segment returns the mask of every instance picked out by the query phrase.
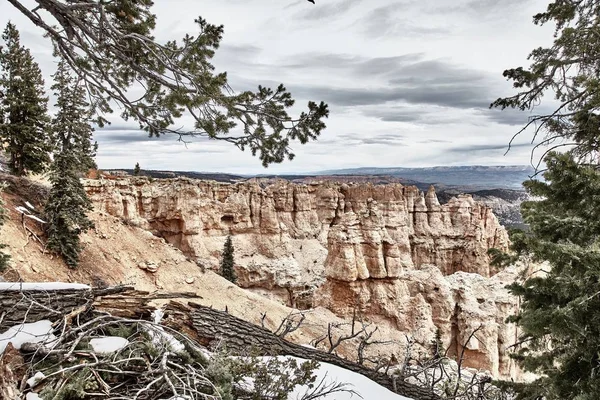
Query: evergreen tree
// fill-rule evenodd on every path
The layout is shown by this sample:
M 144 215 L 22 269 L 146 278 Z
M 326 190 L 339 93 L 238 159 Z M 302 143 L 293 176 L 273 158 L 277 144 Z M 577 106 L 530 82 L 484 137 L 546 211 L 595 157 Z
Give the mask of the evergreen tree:
M 550 47 L 538 47 L 531 52 L 528 58 L 532 62 L 529 68 L 523 67 L 511 68 L 503 72 L 504 77 L 512 81 L 518 93 L 509 97 L 496 99 L 490 107 L 511 108 L 522 110 L 532 110 L 540 104 L 544 95 L 549 94 L 556 100 L 549 112 L 543 109 L 529 114 L 529 122 L 515 136 L 526 131 L 526 128 L 532 128 L 536 137 L 543 139 L 540 144 L 575 145 L 574 156 L 587 157 L 600 150 L 600 138 L 598 131 L 600 124 L 600 115 L 596 112 L 600 107 L 600 37 L 597 32 L 600 21 L 600 2 L 592 1 L 554 0 L 548 5 L 546 11 L 534 15 L 533 20 L 536 25 L 552 24 L 555 28 L 554 41 Z
M 139 162 L 136 162 L 136 164 L 133 171 L 134 176 L 139 176 L 141 172 L 141 168 L 140 167 Z
M 437 327 L 434 339 L 431 342 L 431 347 L 432 355 L 433 359 L 437 360 L 441 358 L 445 355 L 445 351 L 441 335 L 441 331 Z
M 48 131 L 47 99 L 44 92 L 44 83 L 40 69 L 27 49 L 20 45 L 20 34 L 12 23 L 8 24 L 2 36 L 6 46 L 0 50 L 0 90 L 3 94 L 0 105 L 0 140 L 9 155 L 9 166 L 12 172 L 18 175 L 23 175 L 27 172 L 39 173 L 44 171 L 50 161 L 50 154 L 52 141 Z
M 231 236 L 228 236 L 225 242 L 222 257 L 220 269 L 221 276 L 233 283 L 236 283 L 237 279 L 234 269 L 234 248 L 232 243 Z
M 212 61 L 223 37 L 224 27 L 211 24 L 201 17 L 194 20 L 196 28 L 179 40 L 172 38 L 166 41 L 159 41 L 154 37 L 157 19 L 153 12 L 154 2 L 150 0 L 74 1 L 36 1 L 38 13 L 30 12 L 28 2 L 21 0 L 9 0 L 10 4 L 36 27 L 44 31 L 60 54 L 84 81 L 100 125 L 107 122 L 100 115 L 112 112 L 116 103 L 125 119 L 134 119 L 151 137 L 174 131 L 181 135 L 199 135 L 228 142 L 243 150 L 247 149 L 266 166 L 294 158 L 292 144 L 297 143 L 304 144 L 317 138 L 325 127 L 324 119 L 329 116 L 327 104 L 310 101 L 304 111 L 295 117 L 288 110 L 295 105 L 295 100 L 283 84 L 271 88 L 258 85 L 256 90 L 237 91 L 231 89 L 226 72 L 217 72 Z M 191 124 L 182 126 L 180 120 L 190 116 Z
M 94 131 L 90 123 L 93 116 L 90 106 L 86 99 L 85 89 L 72 74 L 67 64 L 61 59 L 58 64 L 56 73 L 53 75 L 54 81 L 52 88 L 57 96 L 57 115 L 52 121 L 52 129 L 58 141 L 57 146 L 61 149 L 63 139 L 68 139 L 71 143 L 77 163 L 74 167 L 81 174 L 87 173 L 91 169 L 98 168 L 94 159 L 97 149 L 97 142 L 93 142 L 92 136 Z
M 574 148 L 563 154 L 551 152 L 544 158 L 547 168 L 543 181 L 533 180 L 524 184 L 528 192 L 543 200 L 522 203 L 522 213 L 531 230 L 511 234 L 513 255 L 494 253 L 496 262 L 512 262 L 520 258 L 546 263 L 538 273 L 510 286 L 511 293 L 522 297 L 521 312 L 508 320 L 518 324 L 523 333 L 520 339 L 524 345 L 515 356 L 524 368 L 541 376 L 534 383 L 517 385 L 519 399 L 572 400 L 596 400 L 600 391 L 600 136 L 600 116 L 597 111 L 600 107 L 600 37 L 598 33 L 600 2 L 557 0 L 549 4 L 546 11 L 534 16 L 534 22 L 539 25 L 550 23 L 555 25 L 554 43 L 548 48 L 539 47 L 531 52 L 532 65 L 528 68 L 515 68 L 504 71 L 504 76 L 511 80 L 519 92 L 513 96 L 496 100 L 492 105 L 501 108 L 533 109 L 547 92 L 551 92 L 559 103 L 551 113 L 535 113 L 527 126 L 533 126 L 536 135 L 546 134 L 542 143 L 567 143 Z
M 45 207 L 47 222 L 48 248 L 62 255 L 66 263 L 73 269 L 77 266 L 81 249 L 79 237 L 80 233 L 92 227 L 92 223 L 87 217 L 86 212 L 92 208 L 79 177 L 84 172 L 95 165 L 93 160 L 96 146 L 91 144 L 92 129 L 89 123 L 90 114 L 88 105 L 85 101 L 85 94 L 81 88 L 70 73 L 65 63 L 61 61 L 54 76 L 55 82 L 52 87 L 56 92 L 58 113 L 53 121 L 53 128 L 58 139 L 57 150 L 54 161 L 51 166 L 50 179 L 52 187 L 48 201 Z
M 7 266 L 10 259 L 10 256 L 2 252 L 2 249 L 6 248 L 5 244 L 0 243 L 0 272 L 1 272 L 6 269 Z M 1 196 L 0 199 L 0 228 L 1 228 L 5 221 L 6 217 L 6 209 L 5 211 L 3 200 Z M 2 190 L 2 188 L 0 185 L 0 190 Z
M 535 262 L 547 261 L 549 265 L 522 283 L 515 283 L 510 286 L 511 293 L 522 298 L 521 312 L 508 320 L 518 324 L 522 331 L 521 341 L 525 344 L 515 356 L 526 370 L 542 376 L 530 385 L 519 385 L 519 399 L 543 399 L 550 400 L 567 399 L 588 400 L 597 399 L 600 392 L 600 176 L 597 165 L 580 165 L 571 153 L 561 154 L 551 152 L 545 159 L 548 168 L 544 175 L 545 182 L 537 180 L 526 182 L 525 186 L 530 194 L 544 200 L 525 202 L 522 207 L 523 215 L 531 230 L 511 236 L 516 257 L 524 257 Z M 515 261 L 501 257 L 502 261 Z

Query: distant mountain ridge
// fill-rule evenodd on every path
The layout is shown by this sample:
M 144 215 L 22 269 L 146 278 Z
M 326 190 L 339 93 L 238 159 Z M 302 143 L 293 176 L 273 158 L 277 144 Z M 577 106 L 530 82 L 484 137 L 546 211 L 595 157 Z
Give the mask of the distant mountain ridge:
M 475 166 L 443 166 L 416 168 L 390 167 L 386 168 L 374 167 L 367 167 L 329 170 L 316 172 L 315 175 L 387 175 L 429 184 L 433 184 L 438 187 L 450 186 L 467 190 L 508 189 L 522 190 L 522 183 L 530 178 L 535 172 L 531 166 L 520 165 L 498 166 L 489 166 L 477 165 Z

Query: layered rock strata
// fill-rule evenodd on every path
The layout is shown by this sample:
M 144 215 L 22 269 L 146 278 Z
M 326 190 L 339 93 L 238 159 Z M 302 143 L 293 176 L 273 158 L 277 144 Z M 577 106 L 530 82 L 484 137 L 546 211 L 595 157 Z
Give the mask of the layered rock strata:
M 86 189 L 96 207 L 155 233 L 179 248 L 203 267 L 217 268 L 225 237 L 231 234 L 234 244 L 238 284 L 297 308 L 326 307 L 343 316 L 350 315 L 358 307 L 368 319 L 391 324 L 401 331 L 413 334 L 420 343 L 427 344 L 438 328 L 453 352 L 460 352 L 472 329 L 485 325 L 480 331 L 481 340 L 472 337 L 466 347 L 472 366 L 483 367 L 501 375 L 510 374 L 510 366 L 504 350 L 514 332 L 508 332 L 502 321 L 514 308 L 514 301 L 503 289 L 505 278 L 497 278 L 498 271 L 490 265 L 487 251 L 491 248 L 506 249 L 508 242 L 507 234 L 489 208 L 477 203 L 469 195 L 459 196 L 441 206 L 432 187 L 425 195 L 416 188 L 393 184 L 383 185 L 318 182 L 302 185 L 281 181 L 266 184 L 257 180 L 234 184 L 193 180 L 184 178 L 152 181 L 144 177 L 112 180 L 86 180 Z

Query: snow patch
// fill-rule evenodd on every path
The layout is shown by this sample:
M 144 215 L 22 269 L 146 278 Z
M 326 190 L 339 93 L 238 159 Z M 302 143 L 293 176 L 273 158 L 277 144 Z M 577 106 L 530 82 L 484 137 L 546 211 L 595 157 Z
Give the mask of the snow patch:
M 318 368 L 313 372 L 316 376 L 316 385 L 323 380 L 324 384 L 334 382 L 347 384 L 347 389 L 353 390 L 365 400 L 373 399 L 382 400 L 414 400 L 397 394 L 396 394 L 362 375 L 331 364 L 320 362 Z M 358 400 L 360 397 L 348 392 L 337 392 L 318 398 L 324 400 Z M 300 400 L 307 392 L 309 393 L 313 390 L 306 386 L 297 386 L 294 390 L 288 397 L 289 400 Z M 246 388 L 252 389 L 254 382 L 250 379 L 246 379 L 243 383 Z M 278 358 L 282 360 L 292 358 L 297 360 L 301 364 L 307 360 L 294 357 L 279 356 Z M 258 357 L 265 363 L 273 357 Z
M 29 387 L 35 387 L 38 383 L 38 382 L 42 380 L 46 377 L 43 373 L 38 371 L 33 376 L 29 378 L 26 382 Z
M 149 324 L 145 324 L 144 327 L 150 336 L 155 347 L 159 348 L 163 347 L 167 347 L 171 351 L 176 352 L 181 352 L 185 350 L 185 346 L 178 340 L 172 335 L 166 332 L 162 327 Z
M 320 363 L 319 369 L 315 370 L 316 382 L 320 382 L 324 377 L 325 383 L 333 381 L 350 384 L 348 389 L 352 389 L 364 399 L 391 400 L 412 400 L 412 399 L 396 394 L 381 386 L 364 376 L 334 365 L 324 363 Z M 343 392 L 328 395 L 320 398 L 326 400 L 356 400 L 359 398 L 351 393 Z M 311 389 L 305 386 L 296 387 L 288 399 L 301 399 L 304 394 Z M 300 362 L 305 360 L 298 359 Z
M 52 322 L 48 320 L 42 320 L 34 323 L 26 323 L 14 326 L 10 328 L 0 335 L 0 354 L 3 353 L 8 343 L 12 343 L 15 349 L 20 349 L 23 344 L 28 343 L 50 343 L 57 339 L 52 333 Z
M 161 309 L 156 308 L 151 314 L 152 317 L 155 324 L 160 324 L 161 321 L 164 316 L 164 311 Z
M 28 392 L 25 398 L 27 400 L 44 400 L 36 393 L 34 393 L 30 392 L 29 394 Z
M 108 336 L 106 337 L 94 338 L 90 340 L 90 344 L 92 348 L 96 353 L 103 354 L 109 354 L 114 353 L 126 347 L 130 342 L 125 338 L 120 337 L 116 336 Z
M 30 211 L 26 208 L 22 206 L 18 206 L 14 209 L 22 214 L 30 214 Z
M 25 215 L 26 217 L 34 220 L 43 224 L 47 224 L 45 223 L 47 222 L 41 219 L 36 216 L 32 215 Z
M 89 285 L 75 283 L 53 282 L 0 282 L 0 291 L 43 291 L 66 290 L 86 290 L 91 289 Z

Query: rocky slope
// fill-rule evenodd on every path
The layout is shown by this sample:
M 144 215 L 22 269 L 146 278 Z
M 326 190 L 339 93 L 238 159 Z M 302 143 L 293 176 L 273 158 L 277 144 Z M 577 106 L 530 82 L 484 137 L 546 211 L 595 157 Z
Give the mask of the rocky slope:
M 216 269 L 225 237 L 232 234 L 240 286 L 295 308 L 325 307 L 341 317 L 349 317 L 357 308 L 368 319 L 392 332 L 407 333 L 426 347 L 438 328 L 451 355 L 465 352 L 467 365 L 490 370 L 496 375 L 514 375 L 515 370 L 506 353 L 506 346 L 514 342 L 514 327 L 504 325 L 504 318 L 515 310 L 516 302 L 506 292 L 504 285 L 515 278 L 516 270 L 498 271 L 489 265 L 487 250 L 492 247 L 505 249 L 508 242 L 507 235 L 489 208 L 477 203 L 469 196 L 460 196 L 441 206 L 432 187 L 425 195 L 416 188 L 399 185 L 343 184 L 328 182 L 297 184 L 281 181 L 266 186 L 256 181 L 232 184 L 187 179 L 153 180 L 146 178 L 86 181 L 87 190 L 97 209 L 162 237 L 204 268 Z M 466 344 L 471 332 L 481 326 L 477 334 Z

